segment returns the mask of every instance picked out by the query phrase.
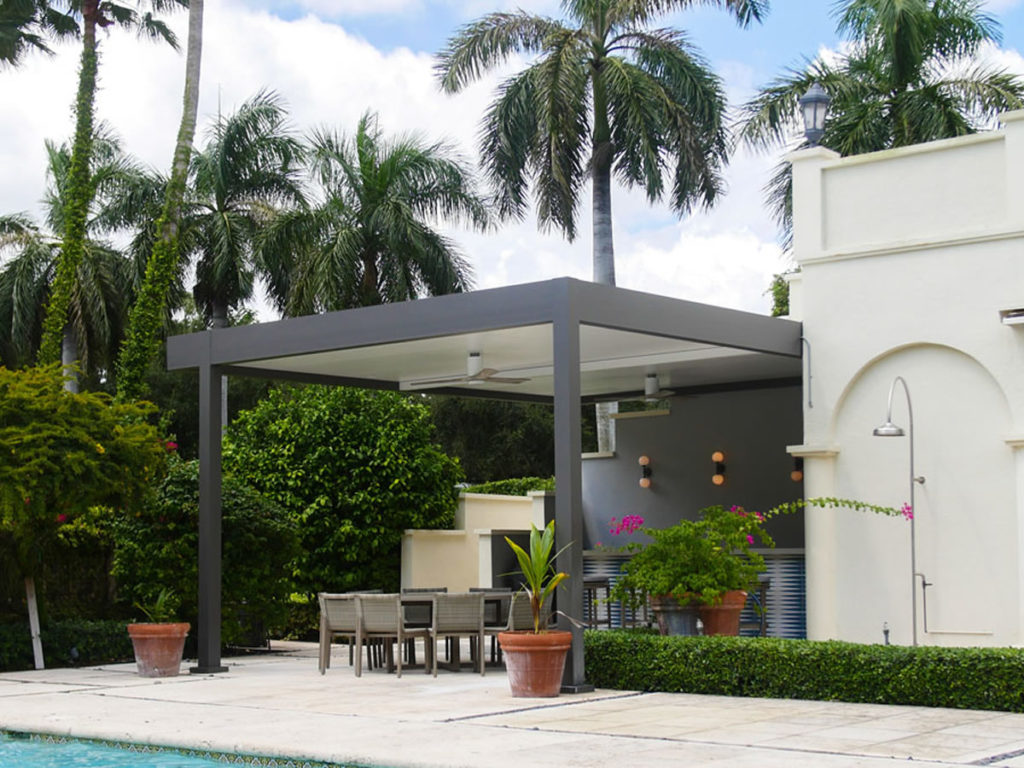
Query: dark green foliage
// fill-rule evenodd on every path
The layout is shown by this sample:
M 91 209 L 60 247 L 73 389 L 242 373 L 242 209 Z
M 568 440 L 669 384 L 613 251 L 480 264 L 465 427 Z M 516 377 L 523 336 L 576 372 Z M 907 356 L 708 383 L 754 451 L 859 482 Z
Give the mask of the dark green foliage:
M 224 452 L 224 467 L 286 508 L 300 528 L 304 553 L 296 567 L 296 590 L 308 593 L 377 587 L 394 590 L 398 585 L 399 555 L 402 532 L 409 528 L 441 528 L 452 525 L 461 471 L 457 461 L 446 456 L 434 443 L 428 408 L 414 400 L 396 393 L 320 386 L 275 390 L 253 410 L 240 415 L 230 429 Z
M 520 477 L 483 483 L 466 487 L 463 491 L 470 493 L 521 496 L 531 491 L 554 491 L 555 477 Z
M 554 425 L 553 410 L 546 405 L 450 396 L 432 396 L 427 399 L 441 446 L 449 455 L 458 456 L 469 481 L 475 483 L 512 478 L 550 475 L 554 466 Z
M 297 532 L 284 509 L 245 485 L 242 481 L 228 474 L 223 477 L 222 494 L 223 566 L 222 596 L 223 606 L 222 637 L 226 644 L 241 644 L 248 630 L 248 617 L 259 619 L 269 629 L 284 623 L 291 583 L 288 565 L 297 553 Z M 175 462 L 152 500 L 115 524 L 116 546 L 113 573 L 118 580 L 119 597 L 127 606 L 152 604 L 162 589 L 171 589 L 180 603 L 178 619 L 195 624 L 197 615 L 198 481 L 198 462 Z
M 585 678 L 599 688 L 777 698 L 807 699 L 1024 712 L 1024 650 L 1009 648 L 949 648 L 865 645 L 770 638 L 709 637 L 672 637 L 620 631 L 588 631 L 585 636 Z
M 790 311 L 790 287 L 789 283 L 785 278 L 785 274 L 775 274 L 767 292 L 772 298 L 771 317 L 788 316 Z
M 133 657 L 133 649 L 124 621 L 112 621 L 67 620 L 51 622 L 40 630 L 44 653 L 46 668 L 95 665 L 103 663 L 130 661 Z M 0 671 L 33 669 L 33 662 L 30 633 L 26 622 L 0 625 Z M 73 658 L 72 648 L 77 649 L 78 659 Z

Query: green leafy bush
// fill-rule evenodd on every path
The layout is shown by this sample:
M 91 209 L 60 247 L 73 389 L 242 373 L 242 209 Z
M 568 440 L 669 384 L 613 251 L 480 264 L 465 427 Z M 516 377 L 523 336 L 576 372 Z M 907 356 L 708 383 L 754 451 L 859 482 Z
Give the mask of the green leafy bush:
M 588 631 L 585 635 L 585 673 L 588 681 L 601 688 L 776 698 L 791 698 L 1024 712 L 1024 648 L 955 648 L 886 646 L 769 638 L 663 636 L 623 631 Z
M 222 640 L 228 644 L 246 644 L 254 620 L 272 628 L 284 623 L 291 586 L 289 564 L 297 555 L 298 535 L 285 510 L 228 473 L 222 481 Z M 115 523 L 115 551 L 113 573 L 118 580 L 120 599 L 128 605 L 152 605 L 164 588 L 172 591 L 179 604 L 177 619 L 191 622 L 195 630 L 197 618 L 198 538 L 198 461 L 174 462 L 152 501 Z
M 300 529 L 303 553 L 295 565 L 296 589 L 307 594 L 363 588 L 395 589 L 398 585 L 400 543 L 405 528 L 444 528 L 452 525 L 461 471 L 457 461 L 448 457 L 433 443 L 433 429 L 428 409 L 414 400 L 394 392 L 373 392 L 351 388 L 313 386 L 275 390 L 253 410 L 242 413 L 231 427 L 224 451 L 224 466 L 287 510 Z
M 67 620 L 51 622 L 41 629 L 45 663 L 48 668 L 77 665 L 88 666 L 105 663 L 129 661 L 134 658 L 131 641 L 127 633 L 125 621 L 107 621 Z M 29 629 L 26 622 L 0 624 L 0 672 L 34 668 Z
M 531 491 L 554 491 L 555 477 L 522 477 L 488 482 L 469 486 L 463 489 L 466 493 L 474 493 L 500 495 L 522 496 Z

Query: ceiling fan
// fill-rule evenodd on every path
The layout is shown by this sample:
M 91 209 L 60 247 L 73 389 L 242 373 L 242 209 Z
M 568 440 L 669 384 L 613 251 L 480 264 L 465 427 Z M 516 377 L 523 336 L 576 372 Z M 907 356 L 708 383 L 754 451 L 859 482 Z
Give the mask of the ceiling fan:
M 531 380 L 527 377 L 508 377 L 497 375 L 501 372 L 496 369 L 483 367 L 482 353 L 478 352 L 469 352 L 467 360 L 467 371 L 465 375 L 459 375 L 430 379 L 414 380 L 409 382 L 407 386 L 410 389 L 422 389 L 462 384 L 475 385 L 486 383 L 513 384 L 518 384 Z

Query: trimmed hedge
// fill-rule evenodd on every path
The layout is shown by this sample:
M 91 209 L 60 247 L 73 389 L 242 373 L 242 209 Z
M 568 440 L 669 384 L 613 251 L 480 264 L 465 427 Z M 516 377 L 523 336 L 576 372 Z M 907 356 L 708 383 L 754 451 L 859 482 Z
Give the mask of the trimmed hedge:
M 493 481 L 469 486 L 463 489 L 465 493 L 473 493 L 497 495 L 525 496 L 529 491 L 554 491 L 554 478 L 529 477 Z
M 1024 712 L 1024 648 L 951 648 L 863 645 L 833 641 L 825 642 L 771 638 L 715 637 L 665 637 L 638 631 L 587 631 L 585 635 L 585 678 L 598 687 L 630 690 L 837 701 Z
M 126 621 L 108 620 L 100 621 L 78 620 L 52 621 L 40 631 L 46 667 L 89 666 L 105 663 L 131 661 L 134 657 L 132 645 L 126 629 Z M 33 659 L 28 622 L 0 625 L 0 671 L 13 671 L 33 668 Z M 78 659 L 72 659 L 71 648 L 77 649 Z

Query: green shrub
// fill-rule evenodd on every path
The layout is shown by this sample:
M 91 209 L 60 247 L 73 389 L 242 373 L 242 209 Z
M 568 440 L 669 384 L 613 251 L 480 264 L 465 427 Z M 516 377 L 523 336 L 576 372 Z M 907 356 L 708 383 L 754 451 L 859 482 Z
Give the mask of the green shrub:
M 412 398 L 393 392 L 376 392 L 340 387 L 313 386 L 275 390 L 253 410 L 242 413 L 230 428 L 224 451 L 224 466 L 265 495 L 281 504 L 300 527 L 303 551 L 295 566 L 295 589 L 306 594 L 367 588 L 398 589 L 401 539 L 405 528 L 448 528 L 453 522 L 461 471 L 457 461 L 447 457 L 433 442 L 433 429 L 428 409 Z
M 43 649 L 46 667 L 91 666 L 105 663 L 131 661 L 134 657 L 131 641 L 126 630 L 126 622 L 109 620 L 102 621 L 68 620 L 52 622 L 40 630 Z M 0 625 L 0 672 L 34 668 L 29 628 L 27 621 Z M 71 654 L 74 647 L 77 659 Z
M 254 621 L 273 629 L 285 623 L 288 596 L 291 590 L 290 564 L 297 554 L 298 535 L 285 510 L 229 474 L 222 480 L 222 641 L 227 644 L 249 644 Z M 151 501 L 115 523 L 115 551 L 113 573 L 118 580 L 119 597 L 127 606 L 152 604 L 162 589 L 170 589 L 180 601 L 178 618 L 197 627 L 198 529 L 198 461 L 175 462 Z
M 592 630 L 585 633 L 585 672 L 587 680 L 599 688 L 777 698 L 791 698 L 1024 712 L 1024 649 L 998 648 L 950 648 L 862 645 L 832 641 L 824 642 L 770 638 L 709 637 L 669 637 L 633 632 Z
M 554 477 L 545 478 L 539 477 L 522 477 L 488 482 L 476 485 L 465 487 L 464 492 L 485 494 L 522 496 L 531 491 L 554 491 Z

